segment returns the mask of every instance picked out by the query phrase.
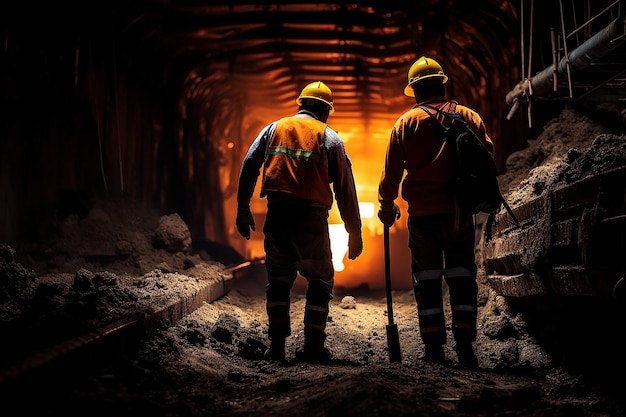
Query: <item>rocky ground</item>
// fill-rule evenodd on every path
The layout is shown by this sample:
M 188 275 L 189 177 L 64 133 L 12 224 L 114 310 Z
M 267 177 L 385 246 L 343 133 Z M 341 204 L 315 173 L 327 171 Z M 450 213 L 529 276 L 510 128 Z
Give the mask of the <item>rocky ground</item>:
M 287 366 L 262 360 L 262 352 L 267 342 L 264 329 L 266 320 L 261 279 L 247 279 L 222 298 L 201 308 L 145 345 L 138 358 L 129 363 L 127 369 L 107 372 L 91 382 L 89 390 L 79 386 L 73 396 L 91 404 L 97 404 L 103 415 L 130 415 L 143 409 L 162 415 L 212 416 L 521 416 L 617 416 L 625 412 L 619 395 L 581 374 L 569 372 L 554 364 L 546 354 L 524 331 L 524 323 L 515 322 L 516 315 L 509 310 L 494 317 L 493 305 L 483 308 L 481 322 L 482 333 L 476 345 L 481 371 L 458 368 L 451 342 L 446 347 L 447 365 L 424 363 L 416 329 L 415 308 L 411 292 L 396 292 L 394 316 L 399 330 L 402 355 L 402 362 L 390 362 L 388 354 L 385 327 L 387 322 L 385 296 L 379 293 L 351 291 L 338 295 L 331 308 L 328 345 L 334 353 L 335 364 L 317 365 L 297 361 L 294 353 L 302 344 L 303 291 L 295 290 L 293 300 L 294 333 L 288 341 Z M 501 305 L 503 300 L 493 299 L 492 303 Z
M 385 329 L 388 321 L 385 293 L 364 287 L 336 289 L 328 325 L 328 345 L 336 359 L 331 365 L 316 365 L 296 360 L 295 351 L 302 345 L 302 317 L 304 310 L 304 284 L 298 281 L 292 296 L 292 335 L 288 340 L 288 364 L 269 363 L 261 355 L 267 344 L 263 267 L 256 267 L 247 277 L 237 280 L 230 291 L 142 343 L 138 354 L 123 358 L 96 374 L 61 388 L 49 384 L 13 398 L 19 407 L 4 415 L 86 415 L 109 416 L 134 416 L 140 413 L 158 416 L 515 416 L 618 416 L 626 414 L 620 366 L 611 367 L 612 361 L 595 357 L 583 364 L 549 350 L 535 338 L 523 313 L 481 283 L 478 339 L 475 348 L 481 369 L 471 370 L 458 367 L 451 337 L 446 347 L 446 365 L 424 363 L 418 335 L 415 302 L 411 291 L 393 291 L 394 319 L 400 333 L 402 361 L 390 362 Z M 194 290 L 202 281 L 229 274 L 225 266 L 241 260 L 235 252 L 217 244 L 194 250 L 186 225 L 177 215 L 161 216 L 120 196 L 97 196 L 88 200 L 79 199 L 85 211 L 71 210 L 53 226 L 52 239 L 17 247 L 0 246 L 0 322 L 3 338 L 0 364 L 6 366 L 17 353 L 35 349 L 47 337 L 61 340 L 78 331 L 96 327 Z M 626 140 L 599 119 L 566 109 L 528 148 L 511 155 L 501 180 L 512 206 L 564 181 L 571 181 L 590 171 L 625 165 Z M 600 343 L 611 343 L 610 352 L 620 352 L 621 328 L 615 328 L 614 337 Z M 579 339 L 594 334 L 581 325 Z

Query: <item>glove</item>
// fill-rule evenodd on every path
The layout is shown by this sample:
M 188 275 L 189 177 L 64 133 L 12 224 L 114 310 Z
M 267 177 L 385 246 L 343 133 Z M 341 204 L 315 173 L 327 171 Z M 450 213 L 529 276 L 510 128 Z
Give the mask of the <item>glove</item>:
M 238 207 L 236 219 L 236 225 L 237 229 L 241 236 L 248 240 L 250 239 L 250 229 L 255 230 L 255 223 L 254 218 L 249 207 Z
M 380 220 L 385 226 L 390 227 L 394 224 L 396 220 L 400 218 L 401 214 L 400 209 L 394 201 L 392 205 L 382 205 L 382 203 L 378 212 L 378 216 Z
M 348 247 L 348 259 L 352 260 L 356 259 L 362 252 L 363 248 L 363 244 L 362 237 L 360 232 L 356 233 L 349 234 Z

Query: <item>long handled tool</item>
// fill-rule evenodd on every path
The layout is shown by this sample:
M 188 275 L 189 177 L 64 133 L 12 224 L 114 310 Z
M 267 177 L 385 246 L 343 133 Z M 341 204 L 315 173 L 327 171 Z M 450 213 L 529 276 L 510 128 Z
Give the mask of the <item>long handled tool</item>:
M 394 322 L 393 313 L 393 308 L 391 288 L 390 257 L 389 226 L 384 226 L 384 241 L 385 263 L 386 296 L 387 300 L 388 322 L 386 329 L 390 362 L 399 362 L 402 360 L 401 353 L 398 328 Z

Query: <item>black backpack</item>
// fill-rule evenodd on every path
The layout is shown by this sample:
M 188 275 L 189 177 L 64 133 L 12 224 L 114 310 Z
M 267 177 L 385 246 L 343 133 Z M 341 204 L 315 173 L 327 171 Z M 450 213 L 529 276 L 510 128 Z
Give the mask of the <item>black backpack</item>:
M 499 184 L 497 178 L 499 174 L 496 164 L 491 155 L 483 143 L 471 129 L 461 115 L 454 112 L 455 104 L 454 104 L 451 113 L 425 104 L 419 107 L 428 114 L 430 118 L 436 122 L 435 126 L 440 132 L 443 147 L 446 143 L 453 146 L 455 151 L 455 174 L 450 185 L 452 193 L 456 196 L 460 209 L 465 212 L 476 213 L 481 212 L 490 214 L 498 211 L 503 204 L 516 224 L 519 223 L 516 217 L 500 191 Z M 443 125 L 428 109 L 431 109 L 451 120 L 449 125 Z

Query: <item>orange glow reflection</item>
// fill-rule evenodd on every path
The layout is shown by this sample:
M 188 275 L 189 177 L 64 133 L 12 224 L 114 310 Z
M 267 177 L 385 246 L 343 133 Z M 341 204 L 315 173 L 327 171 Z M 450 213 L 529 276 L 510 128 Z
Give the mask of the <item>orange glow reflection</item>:
M 341 261 L 342 268 L 335 268 L 335 284 L 340 287 L 355 288 L 364 285 L 373 289 L 385 289 L 384 249 L 383 240 L 383 226 L 377 216 L 378 204 L 378 185 L 384 165 L 385 155 L 390 132 L 397 115 L 387 114 L 383 119 L 370 119 L 367 127 L 358 122 L 334 125 L 332 119 L 330 124 L 336 129 L 344 140 L 347 152 L 350 156 L 358 194 L 362 223 L 363 253 L 355 260 L 347 260 L 347 250 L 339 249 L 337 255 L 343 254 Z M 408 248 L 408 235 L 406 227 L 406 203 L 400 197 L 396 201 L 402 212 L 402 216 L 390 230 L 390 252 L 392 289 L 412 289 L 410 270 L 411 257 Z M 336 204 L 334 204 L 329 214 L 329 224 L 342 223 Z

